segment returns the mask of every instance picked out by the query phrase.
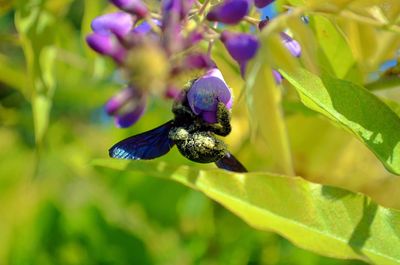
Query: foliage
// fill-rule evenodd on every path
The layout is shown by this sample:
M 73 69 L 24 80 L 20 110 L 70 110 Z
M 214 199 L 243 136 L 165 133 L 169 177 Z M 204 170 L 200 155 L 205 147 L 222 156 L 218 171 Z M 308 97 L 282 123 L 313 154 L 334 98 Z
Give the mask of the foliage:
M 260 34 L 262 47 L 249 65 L 245 83 L 241 77 L 238 68 L 220 43 L 215 43 L 213 55 L 227 82 L 236 93 L 232 121 L 233 131 L 226 139 L 231 151 L 254 173 L 235 174 L 187 161 L 175 150 L 154 162 L 106 160 L 108 148 L 118 140 L 155 127 L 171 118 L 170 104 L 160 99 L 153 99 L 145 116 L 130 130 L 117 130 L 102 110 L 104 102 L 121 86 L 111 61 L 95 56 L 85 45 L 84 38 L 94 17 L 112 9 L 106 1 L 50 0 L 16 0 L 0 7 L 0 184 L 1 211 L 0 232 L 0 264 L 347 264 L 400 264 L 399 210 L 400 168 L 400 92 L 397 67 L 387 70 L 381 67 L 397 56 L 400 42 L 400 7 L 396 0 L 280 0 L 275 3 L 280 12 Z M 281 43 L 279 33 L 286 29 L 302 46 L 302 56 L 294 59 Z M 274 83 L 272 69 L 278 69 L 285 79 L 281 87 Z M 251 24 L 242 23 L 234 29 L 252 33 Z M 301 16 L 307 16 L 309 24 L 302 23 Z M 158 1 L 148 1 L 154 7 Z M 173 181 L 185 184 L 197 192 Z

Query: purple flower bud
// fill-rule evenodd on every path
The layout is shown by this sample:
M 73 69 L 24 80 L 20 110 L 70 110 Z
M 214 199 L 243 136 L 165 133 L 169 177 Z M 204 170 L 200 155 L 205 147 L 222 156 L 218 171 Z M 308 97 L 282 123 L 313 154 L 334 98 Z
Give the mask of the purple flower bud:
M 180 20 L 186 19 L 185 18 L 194 4 L 194 0 L 162 0 L 162 13 L 166 16 L 171 15 L 176 16 Z
M 265 18 L 265 19 L 260 21 L 258 25 L 259 30 L 261 31 L 264 27 L 268 25 L 270 20 L 268 16 Z
M 286 47 L 290 52 L 293 56 L 298 57 L 301 55 L 301 47 L 299 43 L 295 40 L 293 39 L 287 34 L 283 32 L 281 32 L 280 34 L 283 42 Z
M 254 0 L 254 3 L 257 8 L 262 8 L 272 3 L 273 2 L 275 1 L 273 0 Z
M 135 97 L 136 93 L 135 90 L 130 87 L 128 87 L 121 91 L 110 99 L 106 104 L 105 107 L 107 114 L 112 115 L 116 114 L 128 101 Z
M 283 80 L 283 78 L 281 74 L 277 71 L 273 69 L 272 72 L 273 72 L 273 76 L 275 80 L 276 84 L 281 84 Z
M 203 33 L 204 32 L 195 30 L 188 35 L 185 40 L 185 48 L 188 48 L 193 46 L 199 42 L 203 39 Z
M 141 104 L 143 105 L 139 105 L 134 109 L 130 112 L 129 112 L 115 116 L 115 123 L 117 127 L 122 128 L 126 128 L 132 125 L 138 121 L 143 115 L 145 112 L 146 108 L 146 104 Z
M 139 18 L 143 18 L 147 16 L 148 12 L 148 10 L 145 4 L 140 0 L 110 0 L 113 4 L 122 10 L 123 10 L 131 14 L 135 15 Z
M 207 54 L 198 53 L 196 54 L 192 54 L 187 56 L 184 61 L 184 67 L 187 69 L 204 69 L 215 68 L 216 66 L 215 64 Z
M 251 7 L 251 0 L 225 0 L 223 3 L 213 8 L 207 15 L 207 19 L 210 21 L 214 21 L 221 22 L 227 24 L 236 24 L 240 22 L 249 12 Z
M 137 121 L 143 114 L 145 110 L 146 106 L 146 98 L 144 94 L 140 91 L 131 87 L 128 87 L 121 91 L 110 99 L 105 106 L 106 113 L 110 115 L 115 116 L 116 125 L 123 128 L 128 127 Z
M 133 20 L 132 16 L 127 13 L 121 12 L 115 12 L 117 13 L 112 13 L 100 16 L 96 18 L 92 21 L 91 26 L 94 32 L 103 35 L 109 35 L 112 33 L 119 37 L 123 37 L 130 31 L 133 26 Z
M 222 75 L 218 68 L 214 68 L 209 70 L 206 74 L 195 81 L 192 85 L 187 94 L 188 103 L 194 113 L 201 116 L 203 120 L 209 123 L 213 123 L 217 122 L 217 108 L 218 102 L 223 102 L 229 110 L 232 106 L 232 96 L 231 91 L 224 80 Z
M 171 85 L 169 85 L 166 90 L 165 95 L 166 98 L 169 99 L 177 99 L 180 95 L 182 91 L 175 86 Z
M 101 54 L 110 56 L 111 57 L 118 63 L 122 62 L 126 52 L 124 48 L 117 40 L 114 36 L 110 35 L 103 35 L 96 33 L 92 33 L 86 37 L 86 40 L 88 44 L 92 49 Z
M 179 52 L 184 49 L 187 44 L 182 34 L 182 20 L 186 18 L 187 13 L 190 9 L 194 2 L 195 1 L 177 0 L 163 0 L 161 4 L 162 6 L 162 14 L 163 18 L 162 22 L 163 36 L 162 42 L 164 47 L 168 54 L 173 54 Z
M 221 33 L 221 41 L 224 43 L 225 47 L 234 60 L 238 62 L 241 70 L 242 76 L 244 76 L 246 66 L 248 61 L 254 57 L 259 47 L 259 42 L 256 36 L 250 34 L 240 33 L 236 33 L 225 31 Z

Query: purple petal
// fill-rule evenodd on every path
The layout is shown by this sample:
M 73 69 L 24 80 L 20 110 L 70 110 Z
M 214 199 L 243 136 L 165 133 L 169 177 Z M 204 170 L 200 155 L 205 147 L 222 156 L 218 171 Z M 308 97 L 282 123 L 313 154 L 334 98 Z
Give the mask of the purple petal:
M 249 12 L 251 7 L 251 0 L 225 0 L 223 3 L 213 8 L 207 15 L 207 19 L 210 21 L 216 21 L 221 22 L 227 24 L 236 24 L 240 22 Z
M 96 18 L 92 21 L 91 26 L 94 32 L 103 35 L 108 35 L 112 33 L 119 37 L 123 37 L 125 35 L 130 31 L 133 26 L 133 19 L 131 15 L 123 12 L 115 12 L 117 13 L 112 13 L 100 16 Z
M 107 114 L 115 117 L 116 126 L 124 128 L 129 126 L 136 122 L 143 114 L 145 110 L 146 106 L 146 98 L 145 94 L 141 91 L 132 87 L 127 87 L 114 96 L 106 103 L 105 108 Z
M 111 57 L 119 63 L 121 63 L 123 59 L 125 54 L 125 50 L 123 46 L 116 40 L 114 36 L 108 35 L 109 36 L 99 34 L 97 33 L 92 33 L 86 37 L 86 40 L 88 44 L 92 49 L 101 54 L 110 56 Z
M 218 102 L 222 102 L 230 109 L 232 106 L 232 96 L 230 88 L 228 87 L 223 78 L 221 72 L 216 68 L 212 68 L 214 69 L 209 70 L 206 74 L 195 81 L 192 85 L 187 94 L 187 98 L 190 106 L 192 110 L 195 114 L 200 114 L 204 112 L 210 112 L 214 114 L 204 114 L 208 117 L 212 116 L 216 117 L 217 106 Z
M 182 34 L 182 30 L 181 19 L 182 21 L 181 13 L 183 6 L 184 0 L 163 0 L 161 4 L 162 6 L 162 14 L 163 18 L 162 22 L 163 36 L 162 42 L 164 47 L 168 54 L 173 54 L 178 52 L 182 50 L 185 46 L 184 39 Z
M 143 22 L 139 24 L 139 25 L 134 28 L 132 32 L 136 34 L 143 35 L 145 35 L 151 32 L 152 32 L 152 28 L 148 22 L 147 21 L 143 21 Z M 152 20 L 157 26 L 161 26 L 161 21 L 160 21 L 156 19 L 152 19 Z
M 254 0 L 254 3 L 257 8 L 262 8 L 272 3 L 273 2 L 275 1 L 273 0 Z
M 138 121 L 144 113 L 146 109 L 146 104 L 142 104 L 144 105 L 139 105 L 131 112 L 115 116 L 115 122 L 116 126 L 122 128 L 126 128 L 132 125 Z
M 107 114 L 112 115 L 116 114 L 127 102 L 136 96 L 137 96 L 137 94 L 132 87 L 127 87 L 111 98 L 106 104 L 105 109 L 107 113 Z
M 203 40 L 204 35 L 202 31 L 193 31 L 186 37 L 185 42 L 185 48 L 188 48 L 193 46 L 202 40 Z
M 184 20 L 192 7 L 194 3 L 194 0 L 163 0 L 161 6 L 162 4 L 162 13 L 165 14 L 171 14 L 176 15 L 179 20 Z
M 276 84 L 281 84 L 283 80 L 283 78 L 281 74 L 277 71 L 276 70 L 272 70 L 274 79 L 275 79 Z
M 170 85 L 169 85 L 166 90 L 165 95 L 166 98 L 173 99 L 178 99 L 178 98 L 180 95 L 182 91 L 178 88 L 174 86 Z
M 148 14 L 148 10 L 146 6 L 142 1 L 138 0 L 110 0 L 113 4 L 122 10 L 137 16 L 139 18 L 143 18 L 147 16 Z
M 239 64 L 245 63 L 254 57 L 259 47 L 259 43 L 257 37 L 253 35 L 249 34 L 241 33 L 236 33 L 225 31 L 221 33 L 221 40 L 224 44 L 229 53 L 235 61 L 236 60 Z
M 184 67 L 187 69 L 201 69 L 214 68 L 215 66 L 215 64 L 207 54 L 199 53 L 197 54 L 192 54 L 187 56 L 184 61 Z
M 216 123 L 217 121 L 216 112 L 214 111 L 205 111 L 201 113 L 201 116 L 203 120 L 209 123 Z
M 293 56 L 298 57 L 301 55 L 301 47 L 299 43 L 287 34 L 283 32 L 280 33 L 282 41 L 286 47 L 290 52 Z

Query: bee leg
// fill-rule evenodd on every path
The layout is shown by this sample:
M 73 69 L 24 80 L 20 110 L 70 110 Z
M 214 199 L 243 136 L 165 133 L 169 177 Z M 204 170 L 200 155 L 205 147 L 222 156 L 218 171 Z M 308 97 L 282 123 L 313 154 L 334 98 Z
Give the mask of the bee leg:
M 217 123 L 208 125 L 211 127 L 209 129 L 216 134 L 222 136 L 227 136 L 231 131 L 230 116 L 230 112 L 226 107 L 224 103 L 220 102 L 219 102 L 217 106 Z

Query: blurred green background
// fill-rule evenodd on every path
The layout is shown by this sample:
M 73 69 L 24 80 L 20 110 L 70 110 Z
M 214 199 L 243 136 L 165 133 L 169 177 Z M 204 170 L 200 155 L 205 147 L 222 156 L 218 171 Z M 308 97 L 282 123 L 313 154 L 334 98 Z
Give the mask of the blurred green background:
M 200 193 L 176 183 L 141 174 L 123 173 L 91 166 L 91 161 L 96 158 L 105 158 L 109 147 L 120 139 L 152 128 L 171 118 L 170 103 L 160 99 L 152 99 L 146 114 L 134 127 L 124 130 L 115 128 L 112 121 L 103 111 L 103 103 L 123 85 L 111 61 L 101 58 L 87 49 L 84 38 L 89 30 L 90 20 L 109 9 L 108 1 L 80 0 L 42 1 L 0 1 L 0 230 L 0 264 L 237 264 L 364 264 L 358 261 L 345 261 L 327 258 L 299 249 L 276 234 L 256 231 L 226 210 Z M 287 107 L 289 133 L 296 159 L 296 173 L 314 181 L 342 186 L 355 190 L 363 190 L 371 195 L 380 190 L 371 191 L 365 183 L 379 175 L 379 182 L 386 176 L 390 176 L 368 150 L 344 132 L 314 114 L 303 109 L 294 115 L 290 110 L 302 107 L 288 100 Z M 249 144 L 247 118 L 243 101 L 239 96 L 233 119 L 234 133 L 227 139 L 233 151 L 252 170 L 272 169 L 270 158 L 266 157 L 263 147 Z M 230 62 L 220 61 L 220 65 L 228 82 L 238 94 L 243 84 Z M 192 165 L 174 150 L 162 160 Z M 349 183 L 346 177 L 349 173 L 356 179 L 367 178 L 363 181 Z M 376 199 L 383 201 L 393 193 L 389 192 Z M 39 13 L 35 14 L 37 5 L 44 5 Z M 368 161 L 369 167 L 358 166 Z M 22 34 L 16 30 L 28 29 Z M 346 154 L 338 159 L 337 153 Z M 394 204 L 399 202 L 387 199 Z M 389 186 L 389 182 L 381 185 Z

